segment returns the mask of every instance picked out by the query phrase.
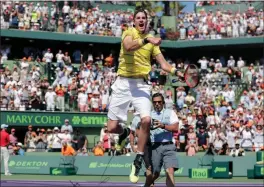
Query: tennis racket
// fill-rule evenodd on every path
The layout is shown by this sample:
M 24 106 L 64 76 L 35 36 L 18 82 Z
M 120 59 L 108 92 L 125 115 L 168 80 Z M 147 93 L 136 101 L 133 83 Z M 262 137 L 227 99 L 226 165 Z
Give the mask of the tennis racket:
M 194 88 L 198 85 L 200 81 L 199 70 L 197 66 L 193 64 L 189 64 L 185 70 L 182 77 L 178 77 L 178 79 L 173 79 L 172 82 L 174 83 L 178 81 L 183 82 L 181 83 L 186 83 L 188 87 L 193 88 Z

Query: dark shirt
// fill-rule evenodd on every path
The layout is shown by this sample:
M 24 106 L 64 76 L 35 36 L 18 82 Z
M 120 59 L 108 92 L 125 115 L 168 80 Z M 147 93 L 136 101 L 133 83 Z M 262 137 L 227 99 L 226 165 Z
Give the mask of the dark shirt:
M 186 144 L 187 140 L 187 135 L 184 131 L 184 133 L 180 133 L 178 136 L 179 143 L 182 144 Z
M 199 133 L 201 132 L 197 133 L 198 142 L 198 146 L 206 145 L 206 139 L 209 138 L 208 134 L 204 132 L 205 133 Z
M 76 142 L 74 146 L 76 150 L 82 149 L 85 143 L 85 140 L 87 140 L 87 137 L 84 135 L 75 135 L 73 138 L 73 140 L 77 140 L 77 144 Z
M 201 128 L 202 127 L 206 128 L 207 127 L 207 123 L 205 119 L 204 118 L 200 119 L 198 117 L 196 124 L 196 128 Z

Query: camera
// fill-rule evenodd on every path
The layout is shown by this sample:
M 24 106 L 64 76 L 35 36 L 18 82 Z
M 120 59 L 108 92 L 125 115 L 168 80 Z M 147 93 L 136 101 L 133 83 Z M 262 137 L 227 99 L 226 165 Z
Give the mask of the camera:
M 152 124 L 151 122 L 150 130 L 152 130 L 156 129 L 156 125 L 157 121 L 156 119 L 152 119 Z

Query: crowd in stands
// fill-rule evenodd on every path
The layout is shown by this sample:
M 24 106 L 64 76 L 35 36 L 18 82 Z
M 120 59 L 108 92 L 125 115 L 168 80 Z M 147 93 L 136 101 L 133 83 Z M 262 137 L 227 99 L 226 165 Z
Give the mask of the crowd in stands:
M 9 28 L 34 31 L 36 30 L 67 33 L 78 34 L 84 34 L 104 36 L 111 36 L 120 37 L 123 31 L 129 27 L 133 27 L 133 13 L 129 11 L 124 11 L 120 10 L 111 12 L 109 11 L 103 12 L 98 5 L 95 7 L 87 10 L 76 6 L 69 6 L 68 2 L 65 2 L 61 10 L 54 0 L 50 9 L 46 3 L 42 4 L 35 2 L 28 3 L 26 2 L 11 2 L 8 1 L 1 4 L 1 28 L 5 29 Z M 262 9 L 256 10 L 250 4 L 248 10 L 245 12 L 233 12 L 230 10 L 217 10 L 216 12 L 208 11 L 210 12 L 201 11 L 196 13 L 192 12 L 184 12 L 182 10 L 178 16 L 178 22 L 179 40 L 193 40 L 214 39 L 244 37 L 259 36 L 264 34 L 263 13 Z M 156 30 L 154 27 L 154 22 L 151 21 L 150 27 L 150 32 L 155 35 L 159 34 L 162 39 L 167 39 L 167 30 L 159 19 Z
M 264 72 L 263 65 L 256 67 L 253 61 L 246 63 L 243 58 L 230 56 L 227 62 L 217 59 L 203 57 L 197 60 L 204 78 L 199 86 L 191 91 L 179 86 L 176 91 L 176 102 L 175 104 L 171 88 L 164 89 L 167 74 L 159 69 L 157 65 L 153 64 L 149 77 L 149 82 L 152 86 L 152 93 L 162 93 L 165 98 L 165 107 L 173 109 L 177 113 L 179 120 L 179 131 L 174 133 L 174 142 L 179 152 L 185 152 L 189 156 L 193 156 L 199 151 L 212 150 L 215 154 L 235 156 L 244 156 L 246 151 L 257 151 L 263 149 L 263 126 Z M 10 52 L 7 47 L 1 57 L 0 79 L 1 87 L 0 110 L 70 111 L 88 112 L 107 112 L 111 92 L 110 88 L 116 77 L 113 54 L 106 57 L 89 54 L 86 60 L 78 49 L 72 55 L 65 51 L 48 49 L 42 52 L 40 58 L 35 58 L 29 55 L 23 58 L 11 69 L 3 64 Z M 54 3 L 51 10 L 41 7 L 36 3 L 31 4 L 19 3 L 14 6 L 14 10 L 7 8 L 9 4 L 6 2 L 1 4 L 2 13 L 1 17 L 4 21 L 1 27 L 7 28 L 15 24 L 22 29 L 38 30 L 38 23 L 40 29 L 61 32 L 95 34 L 102 35 L 121 36 L 123 23 L 131 26 L 132 16 L 130 12 L 101 13 L 99 7 L 89 10 L 79 10 L 75 7 L 70 7 L 65 3 L 60 17 Z M 252 36 L 263 34 L 263 13 L 261 9 L 258 13 L 253 10 L 242 14 L 219 10 L 214 13 L 208 13 L 202 12 L 198 14 L 181 12 L 179 16 L 182 22 L 180 26 L 180 39 L 213 39 L 225 37 Z M 62 147 L 66 146 L 65 151 L 61 154 L 74 154 L 86 156 L 91 154 L 87 151 L 88 139 L 77 130 L 73 130 L 67 119 L 64 126 L 51 129 L 34 129 L 30 124 L 23 144 L 17 141 L 15 134 L 16 129 L 11 129 L 12 143 L 10 147 L 11 154 L 23 155 L 23 146 L 27 152 L 38 151 L 51 151 L 60 152 Z M 118 136 L 108 133 L 107 128 L 103 127 L 101 131 L 100 139 L 96 146 L 91 150 L 96 156 L 101 156 L 107 153 L 111 155 L 129 155 L 132 150 L 127 139 L 125 148 L 121 150 L 117 147 Z M 186 65 L 183 61 L 174 61 L 167 59 L 172 65 L 183 70 Z M 54 82 L 49 82 L 45 75 L 51 70 L 55 72 Z M 236 90 L 243 83 L 246 87 L 241 95 Z M 74 67 L 73 63 L 81 64 L 78 68 Z M 45 13 L 53 19 L 45 19 Z M 43 71 L 38 64 L 44 64 Z M 53 61 L 56 61 L 56 65 L 53 69 Z M 67 145 L 73 147 L 67 150 Z M 128 110 L 133 111 L 133 106 Z M 246 71 L 241 70 L 246 67 Z
M 199 151 L 203 151 L 213 147 L 214 153 L 234 155 L 232 150 L 239 144 L 238 150 L 255 151 L 263 149 L 263 107 L 264 73 L 263 66 L 256 67 L 245 62 L 242 57 L 235 59 L 232 55 L 226 63 L 221 63 L 219 59 L 208 59 L 204 56 L 196 62 L 200 65 L 201 73 L 205 78 L 201 80 L 201 84 L 191 92 L 182 87 L 178 87 L 176 91 L 176 102 L 175 104 L 171 88 L 165 89 L 160 77 L 167 75 L 162 72 L 158 71 L 158 67 L 154 64 L 149 76 L 152 87 L 152 93 L 162 93 L 165 98 L 165 107 L 175 110 L 179 118 L 179 131 L 173 134 L 179 152 L 186 152 L 188 156 L 193 156 Z M 110 95 L 110 87 L 116 76 L 110 56 L 106 58 L 97 58 L 89 55 L 87 62 L 82 60 L 78 73 L 73 73 L 73 68 L 69 62 L 70 57 L 60 50 L 53 58 L 57 59 L 56 78 L 50 85 L 46 77 L 41 77 L 42 72 L 39 67 L 32 66 L 28 59 L 22 59 L 19 65 L 10 70 L 6 66 L 1 72 L 1 110 L 47 110 L 51 111 L 58 110 L 62 111 L 72 108 L 81 112 L 91 111 L 96 112 L 106 112 Z M 31 133 L 33 127 L 29 125 L 29 131 L 26 135 L 24 143 L 27 152 L 34 151 L 61 151 L 62 142 L 66 142 L 74 148 L 76 154 L 88 155 L 86 138 L 78 132 L 74 132 L 68 121 L 64 121 L 67 128 L 38 129 Z M 108 133 L 105 126 L 101 132 L 100 140 L 92 151 L 99 156 L 109 152 L 109 155 L 115 155 L 130 154 L 131 150 L 128 139 L 124 149 L 118 150 L 117 144 L 119 136 Z M 240 97 L 240 93 L 235 91 L 242 83 L 242 78 L 247 86 Z M 48 57 L 52 58 L 53 54 L 49 48 L 44 54 L 44 58 L 47 63 Z M 185 64 L 182 62 L 176 63 L 170 60 L 173 66 L 184 68 Z M 80 146 L 76 145 L 76 136 L 81 138 L 84 143 Z M 13 147 L 14 154 L 19 154 L 21 145 Z M 70 102 L 66 102 L 66 93 L 68 98 Z M 15 128 L 10 131 L 15 134 Z M 128 110 L 133 111 L 133 106 Z
M 249 1 L 244 1 L 240 0 L 236 1 L 217 1 L 212 0 L 208 1 L 200 1 L 196 3 L 196 6 L 207 6 L 222 5 L 228 5 L 237 4 L 242 2 L 247 3 L 249 3 Z
M 179 28 L 180 40 L 190 40 L 213 39 L 229 38 L 246 37 L 259 36 L 264 34 L 264 16 L 262 8 L 258 11 L 254 10 L 254 8 L 250 7 L 246 12 L 236 12 L 229 10 L 223 10 L 217 9 L 215 12 L 211 11 L 207 12 L 202 10 L 198 13 L 181 12 L 178 16 L 180 20 Z
M 1 28 L 5 29 L 10 28 L 24 30 L 28 30 L 35 31 L 37 30 L 55 32 L 60 32 L 76 34 L 84 34 L 106 36 L 114 36 L 119 37 L 121 36 L 123 27 L 132 26 L 133 14 L 129 11 L 114 11 L 110 12 L 108 11 L 104 12 L 100 9 L 99 5 L 91 9 L 87 9 L 74 6 L 70 7 L 67 0 L 61 10 L 55 1 L 53 1 L 51 7 L 49 8 L 46 2 L 43 5 L 38 2 L 33 2 L 29 3 L 25 2 L 9 2 L 3 2 L 1 8 Z
M 86 137 L 76 128 L 73 132 L 73 127 L 69 124 L 69 120 L 66 119 L 64 124 L 60 128 L 56 127 L 52 129 L 49 128 L 45 130 L 44 128 L 35 128 L 31 125 L 29 125 L 24 140 L 24 144 L 18 141 L 16 136 L 16 132 L 15 128 L 11 129 L 9 150 L 11 155 L 19 155 L 23 156 L 25 151 L 28 152 L 61 152 L 62 148 L 66 144 L 72 147 L 72 149 L 76 151 L 76 154 L 84 155 L 85 153 L 88 154 L 88 141 Z M 63 150 L 61 154 L 64 154 Z

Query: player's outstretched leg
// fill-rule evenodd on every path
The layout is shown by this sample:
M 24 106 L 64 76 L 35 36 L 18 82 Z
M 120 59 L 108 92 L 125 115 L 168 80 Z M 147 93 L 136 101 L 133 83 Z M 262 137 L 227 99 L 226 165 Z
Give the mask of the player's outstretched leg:
M 141 118 L 141 124 L 139 132 L 138 141 L 138 148 L 136 157 L 134 161 L 131 166 L 131 173 L 129 177 L 131 182 L 133 183 L 137 183 L 139 179 L 139 173 L 141 168 L 142 162 L 144 159 L 144 154 L 147 142 L 148 142 L 150 135 L 150 130 L 151 118 L 148 116 Z

